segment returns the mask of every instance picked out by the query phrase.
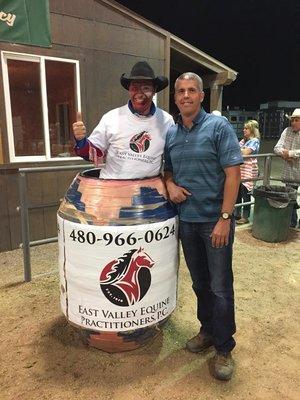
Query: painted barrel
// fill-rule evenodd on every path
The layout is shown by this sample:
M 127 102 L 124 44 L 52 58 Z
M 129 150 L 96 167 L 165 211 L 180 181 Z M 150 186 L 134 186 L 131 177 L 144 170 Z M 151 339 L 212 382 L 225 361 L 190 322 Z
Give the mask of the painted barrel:
M 161 177 L 157 177 L 135 180 L 107 180 L 99 178 L 99 169 L 91 169 L 77 175 L 67 191 L 58 211 L 59 262 L 61 297 L 61 308 L 68 321 L 90 345 L 108 352 L 117 352 L 135 349 L 144 345 L 156 336 L 176 306 L 178 261 L 178 224 L 175 210 L 167 199 L 165 187 Z

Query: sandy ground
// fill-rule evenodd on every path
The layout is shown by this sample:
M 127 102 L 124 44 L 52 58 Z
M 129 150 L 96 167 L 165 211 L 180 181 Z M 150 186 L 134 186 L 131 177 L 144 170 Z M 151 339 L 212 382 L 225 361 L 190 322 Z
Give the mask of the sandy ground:
M 218 382 L 208 372 L 208 361 L 213 355 L 212 350 L 202 355 L 189 353 L 184 349 L 186 340 L 197 332 L 198 326 L 195 317 L 195 300 L 191 293 L 190 280 L 183 259 L 180 265 L 178 306 L 163 331 L 154 341 L 143 348 L 125 353 L 109 354 L 84 345 L 62 315 L 59 306 L 59 287 L 57 273 L 57 244 L 42 245 L 31 249 L 34 280 L 30 283 L 22 283 L 22 254 L 20 250 L 0 254 L 1 331 L 0 336 L 0 399 L 47 400 L 89 399 L 147 400 L 242 399 L 283 400 L 299 398 L 299 277 L 299 254 L 300 232 L 292 229 L 287 243 L 271 244 L 254 239 L 249 228 L 239 228 L 236 234 L 234 260 L 237 328 L 237 346 L 234 351 L 236 370 L 231 382 Z

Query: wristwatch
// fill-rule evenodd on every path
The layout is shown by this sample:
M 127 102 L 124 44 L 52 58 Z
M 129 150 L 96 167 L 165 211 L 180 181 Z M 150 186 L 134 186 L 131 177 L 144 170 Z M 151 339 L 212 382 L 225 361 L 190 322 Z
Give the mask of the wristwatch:
M 228 220 L 232 218 L 232 214 L 231 214 L 227 212 L 221 212 L 220 217 L 225 220 Z

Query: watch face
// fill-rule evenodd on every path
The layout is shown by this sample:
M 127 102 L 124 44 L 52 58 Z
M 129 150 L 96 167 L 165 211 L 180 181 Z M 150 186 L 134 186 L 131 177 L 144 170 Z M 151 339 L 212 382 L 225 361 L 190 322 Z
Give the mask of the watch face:
M 222 218 L 225 219 L 229 219 L 229 214 L 225 212 L 222 213 Z

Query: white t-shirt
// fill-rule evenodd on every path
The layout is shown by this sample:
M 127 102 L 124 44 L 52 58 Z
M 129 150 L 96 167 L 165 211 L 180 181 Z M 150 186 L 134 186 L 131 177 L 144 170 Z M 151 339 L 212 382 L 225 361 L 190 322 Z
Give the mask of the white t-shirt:
M 154 115 L 146 117 L 141 117 L 136 115 L 131 112 L 127 105 L 110 111 L 104 115 L 89 137 L 87 138 L 95 147 L 99 148 L 102 152 L 106 152 L 106 162 L 104 167 L 100 173 L 100 178 L 109 179 L 137 179 L 155 176 L 160 173 L 162 158 L 165 142 L 166 134 L 170 126 L 175 125 L 172 116 L 163 110 L 156 108 Z

